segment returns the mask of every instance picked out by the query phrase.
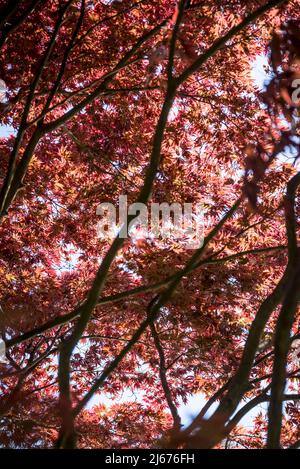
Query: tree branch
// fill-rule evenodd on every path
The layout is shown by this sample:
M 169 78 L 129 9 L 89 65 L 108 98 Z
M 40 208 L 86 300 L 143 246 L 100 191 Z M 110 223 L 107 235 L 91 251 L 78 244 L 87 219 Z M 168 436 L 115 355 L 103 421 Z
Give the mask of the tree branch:
M 285 295 L 285 299 L 277 321 L 275 333 L 274 360 L 271 393 L 271 398 L 268 416 L 268 430 L 267 447 L 273 449 L 280 448 L 280 438 L 282 422 L 282 399 L 285 387 L 286 379 L 286 370 L 287 358 L 290 346 L 290 334 L 300 298 L 300 286 L 299 282 L 300 274 L 300 253 L 297 245 L 296 224 L 295 203 L 296 191 L 300 183 L 300 172 L 292 178 L 288 184 L 285 206 L 286 229 L 288 241 L 288 250 L 289 262 L 295 267 L 293 277 L 289 283 Z

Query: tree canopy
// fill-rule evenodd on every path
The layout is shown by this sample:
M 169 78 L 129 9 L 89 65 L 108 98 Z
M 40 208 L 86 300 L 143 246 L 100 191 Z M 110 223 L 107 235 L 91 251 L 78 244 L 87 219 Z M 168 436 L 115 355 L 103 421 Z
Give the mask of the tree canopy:
M 233 0 L 0 0 L 0 77 L 6 87 L 0 103 L 1 190 L 0 195 L 0 329 L 6 357 L 0 365 L 0 446 L 14 448 L 287 448 L 300 446 L 299 406 L 300 352 L 300 256 L 297 240 L 299 232 L 299 136 L 300 38 L 299 1 Z M 99 237 L 97 207 L 102 202 L 118 204 L 119 196 L 126 194 L 130 203 L 199 203 L 204 207 L 204 243 L 192 250 L 176 239 Z M 183 427 L 178 408 L 199 392 L 208 400 L 200 413 L 195 412 L 189 426 Z M 252 77 L 258 57 L 266 59 L 268 81 L 261 90 Z M 257 410 L 250 429 L 240 422 L 253 408 Z M 265 402 L 267 413 L 258 409 Z

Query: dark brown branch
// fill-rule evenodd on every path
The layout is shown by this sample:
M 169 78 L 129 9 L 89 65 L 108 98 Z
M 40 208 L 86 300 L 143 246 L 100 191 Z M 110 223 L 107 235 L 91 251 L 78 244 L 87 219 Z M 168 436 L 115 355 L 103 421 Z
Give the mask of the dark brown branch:
M 28 6 L 18 17 L 13 20 L 12 21 L 11 16 L 16 12 L 20 5 L 20 1 L 13 1 L 9 0 L 9 4 L 0 11 L 1 19 L 0 26 L 1 30 L 0 45 L 0 50 L 10 34 L 18 28 L 28 17 L 34 10 L 41 1 L 42 0 L 33 0 Z
M 181 426 L 181 420 L 172 396 L 172 392 L 169 386 L 166 374 L 167 372 L 165 356 L 163 348 L 158 334 L 155 325 L 152 321 L 150 324 L 150 328 L 154 343 L 159 356 L 159 372 L 161 383 L 165 396 L 166 400 L 172 416 L 173 420 L 173 427 L 174 431 L 178 431 Z
M 231 377 L 222 387 L 218 389 L 214 395 L 208 400 L 199 413 L 194 419 L 188 427 L 183 430 L 179 436 L 177 434 L 177 443 L 180 444 L 193 432 L 193 430 L 200 427 L 206 414 L 212 405 L 221 398 L 223 394 L 227 391 L 229 386 L 231 382 Z M 247 389 L 250 390 L 253 388 L 253 385 L 272 377 L 272 373 L 267 375 L 261 376 L 250 381 L 247 385 Z M 253 364 L 253 368 L 257 366 L 269 358 L 273 355 L 273 351 L 270 352 L 257 359 Z M 299 371 L 298 369 L 288 374 L 288 377 L 292 379 L 296 377 Z M 299 334 L 295 334 L 291 339 L 291 343 L 295 340 L 299 339 Z
M 261 305 L 254 320 L 251 325 L 238 370 L 232 379 L 227 393 L 221 400 L 219 406 L 210 419 L 206 422 L 198 429 L 197 444 L 202 441 L 203 448 L 212 447 L 223 438 L 226 422 L 230 416 L 235 410 L 245 392 L 248 380 L 256 353 L 259 345 L 261 335 L 270 316 L 273 311 L 281 302 L 285 296 L 286 291 L 294 277 L 296 266 L 295 259 L 289 259 L 289 261 L 284 274 L 276 287 Z M 214 428 L 219 430 L 213 433 L 210 429 Z
M 96 275 L 92 286 L 83 305 L 80 306 L 80 316 L 69 339 L 63 344 L 60 355 L 59 364 L 58 376 L 60 396 L 60 402 L 62 417 L 62 425 L 58 442 L 58 447 L 65 448 L 72 448 L 76 445 L 75 438 L 74 420 L 70 390 L 70 362 L 71 356 L 75 347 L 83 333 L 89 321 L 95 307 L 98 303 L 99 297 L 104 286 L 109 269 L 117 253 L 124 243 L 124 238 L 119 235 L 115 239 L 103 260 Z M 156 128 L 150 160 L 146 173 L 143 186 L 140 192 L 137 202 L 146 204 L 151 194 L 152 187 L 159 166 L 162 142 L 167 121 L 175 96 L 175 88 L 169 83 L 165 99 Z M 127 62 L 129 58 L 127 53 L 120 63 L 123 65 L 123 61 Z M 141 39 L 133 49 L 140 47 Z M 134 215 L 128 217 L 128 224 L 134 217 Z M 151 323 L 152 319 L 146 320 L 146 326 Z M 130 345 L 130 341 L 123 350 L 124 352 Z M 94 92 L 88 100 L 92 99 Z M 137 341 L 144 329 L 136 339 Z M 72 114 L 73 110 L 68 112 Z
M 236 26 L 230 29 L 224 36 L 219 39 L 203 54 L 189 67 L 177 78 L 177 86 L 179 86 L 183 83 L 194 73 L 199 70 L 202 66 L 207 60 L 218 52 L 229 40 L 238 34 L 242 31 L 249 25 L 261 16 L 266 13 L 271 9 L 279 6 L 288 1 L 289 0 L 273 0 L 263 5 L 250 14 L 242 21 Z
M 135 54 L 142 45 L 159 31 L 166 24 L 167 20 L 165 20 L 151 30 L 144 34 L 124 56 L 114 68 L 102 78 L 100 85 L 87 97 L 62 116 L 54 121 L 38 126 L 34 132 L 28 146 L 27 146 L 21 159 L 15 171 L 14 170 L 18 153 L 26 127 L 27 117 L 33 97 L 29 94 L 21 125 L 15 141 L 14 148 L 10 158 L 9 168 L 7 174 L 3 187 L 0 194 L 0 218 L 4 216 L 22 184 L 36 147 L 41 137 L 64 124 L 73 117 L 102 93 L 106 88 L 108 84 L 119 71 L 126 66 L 131 57 Z M 52 49 L 57 32 L 55 30 L 50 44 L 51 50 L 46 53 L 43 63 L 45 62 Z M 40 77 L 42 71 L 40 66 L 40 71 L 37 75 L 34 81 L 34 89 L 35 89 Z M 70 0 L 67 5 L 68 5 L 74 0 Z M 40 117 L 44 117 L 43 113 Z
M 287 358 L 290 346 L 290 334 L 300 298 L 300 285 L 299 281 L 300 275 L 300 253 L 297 244 L 296 225 L 295 202 L 296 193 L 297 189 L 300 184 L 300 172 L 291 179 L 288 185 L 285 206 L 286 229 L 288 241 L 288 250 L 289 262 L 295 266 L 293 277 L 289 283 L 287 290 L 285 294 L 285 299 L 277 321 L 275 333 L 274 360 L 271 393 L 271 398 L 268 416 L 268 432 L 267 447 L 273 449 L 280 448 L 280 438 L 282 422 L 282 397 L 284 392 L 286 380 L 286 370 Z
M 228 433 L 232 431 L 235 426 L 239 423 L 241 419 L 245 417 L 251 410 L 261 403 L 266 402 L 270 402 L 271 398 L 270 396 L 266 395 L 266 393 L 270 386 L 265 389 L 263 393 L 247 402 L 234 416 L 230 421 L 226 429 L 227 429 Z M 300 395 L 296 394 L 282 394 L 282 401 L 296 401 L 300 400 Z
M 70 6 L 73 0 L 69 0 L 66 4 L 60 11 L 52 34 L 44 55 L 40 64 L 37 72 L 31 84 L 22 115 L 21 121 L 17 135 L 15 139 L 14 146 L 9 159 L 8 169 L 0 194 L 0 218 L 4 216 L 9 206 L 16 194 L 22 183 L 23 177 L 18 175 L 18 184 L 13 184 L 19 167 L 23 160 L 28 164 L 24 167 L 27 169 L 30 159 L 37 144 L 42 134 L 41 129 L 37 128 L 34 132 L 27 146 L 21 161 L 16 172 L 15 170 L 17 158 L 22 142 L 27 126 L 27 120 L 34 97 L 35 92 L 40 81 L 43 72 L 49 60 L 55 44 L 58 33 L 62 24 L 64 15 Z
M 174 27 L 173 32 L 170 43 L 169 52 L 169 57 L 167 69 L 167 76 L 169 85 L 172 83 L 173 79 L 173 71 L 174 61 L 176 49 L 176 44 L 177 38 L 182 20 L 184 15 L 184 11 L 186 7 L 188 2 L 185 0 L 181 0 L 178 9 L 178 13 Z
M 144 0 L 139 0 L 127 8 L 113 15 L 108 16 L 98 21 L 89 28 L 86 32 L 82 34 L 74 44 L 72 47 L 73 48 L 77 46 L 80 43 L 98 27 L 106 22 L 108 22 L 130 11 L 135 9 L 143 3 L 146 1 Z
M 187 264 L 184 269 L 177 273 L 173 280 L 166 290 L 160 295 L 156 301 L 152 301 L 149 306 L 147 318 L 142 323 L 132 336 L 132 338 L 115 359 L 105 368 L 103 372 L 73 411 L 73 417 L 77 416 L 80 412 L 93 396 L 98 389 L 102 386 L 106 380 L 117 367 L 123 359 L 136 343 L 147 328 L 152 322 L 154 322 L 161 308 L 169 299 L 184 276 L 196 263 L 208 244 L 220 230 L 228 219 L 233 215 L 239 206 L 241 201 L 239 198 L 238 200 L 211 231 L 205 239 L 202 247 L 198 249 Z
M 77 310 L 62 316 L 60 316 L 38 327 L 19 336 L 6 341 L 6 348 L 8 349 L 23 342 L 31 339 L 51 329 L 60 325 L 66 324 L 78 317 L 79 313 Z M 139 294 L 146 293 L 158 290 L 168 285 L 174 277 L 175 274 L 161 281 L 154 284 L 144 285 L 128 290 L 108 296 L 100 298 L 97 305 L 103 305 L 116 302 Z M 221 258 L 214 259 L 213 256 L 202 260 L 191 269 L 191 272 L 203 265 L 208 264 L 220 264 L 234 260 L 247 255 L 283 250 L 285 250 L 286 246 L 276 246 L 274 247 L 262 248 L 245 251 Z

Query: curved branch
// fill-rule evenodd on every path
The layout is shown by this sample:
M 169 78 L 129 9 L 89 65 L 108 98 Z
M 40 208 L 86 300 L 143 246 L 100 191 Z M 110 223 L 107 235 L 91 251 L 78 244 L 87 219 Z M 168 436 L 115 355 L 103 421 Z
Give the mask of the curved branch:
M 170 389 L 166 375 L 167 370 L 164 351 L 158 334 L 155 325 L 152 321 L 150 324 L 150 328 L 154 343 L 159 356 L 159 372 L 161 383 L 165 396 L 166 400 L 172 416 L 173 420 L 173 427 L 174 431 L 178 431 L 181 426 L 181 420 L 176 406 L 173 400 L 172 393 L 171 389 Z
M 287 358 L 290 346 L 290 334 L 300 299 L 300 285 L 299 281 L 300 275 L 300 251 L 297 245 L 295 202 L 296 192 L 300 182 L 300 172 L 292 178 L 288 184 L 285 206 L 286 229 L 288 241 L 288 250 L 289 262 L 295 267 L 293 276 L 289 284 L 285 295 L 285 299 L 277 321 L 275 333 L 274 360 L 271 393 L 271 398 L 268 416 L 268 432 L 267 447 L 272 449 L 280 448 L 280 438 L 282 422 L 282 397 L 284 392 L 286 380 L 286 370 Z

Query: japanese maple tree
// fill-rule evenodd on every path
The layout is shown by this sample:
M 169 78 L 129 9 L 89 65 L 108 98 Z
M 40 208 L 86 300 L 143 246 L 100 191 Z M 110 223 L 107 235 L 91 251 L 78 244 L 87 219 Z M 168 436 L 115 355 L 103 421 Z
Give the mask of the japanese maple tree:
M 241 448 L 287 448 L 300 446 L 299 411 L 300 348 L 299 343 L 300 255 L 297 240 L 299 232 L 299 96 L 294 85 L 300 86 L 300 40 L 299 1 L 233 0 L 0 0 L 0 77 L 6 85 L 5 98 L 1 100 L 0 270 L 1 274 L 0 323 L 6 358 L 0 365 L 0 446 L 14 448 Z M 130 203 L 201 203 L 205 209 L 203 246 L 191 250 L 175 239 L 99 237 L 97 207 L 102 201 L 118 205 L 119 196 L 126 194 Z M 208 399 L 202 410 L 196 409 L 190 424 L 183 427 L 179 410 L 180 404 L 199 392 Z M 263 90 L 256 86 L 252 71 L 259 56 L 268 59 L 268 80 Z M 240 421 L 253 409 L 257 409 L 250 430 Z M 268 412 L 259 412 L 259 404 L 266 403 Z

